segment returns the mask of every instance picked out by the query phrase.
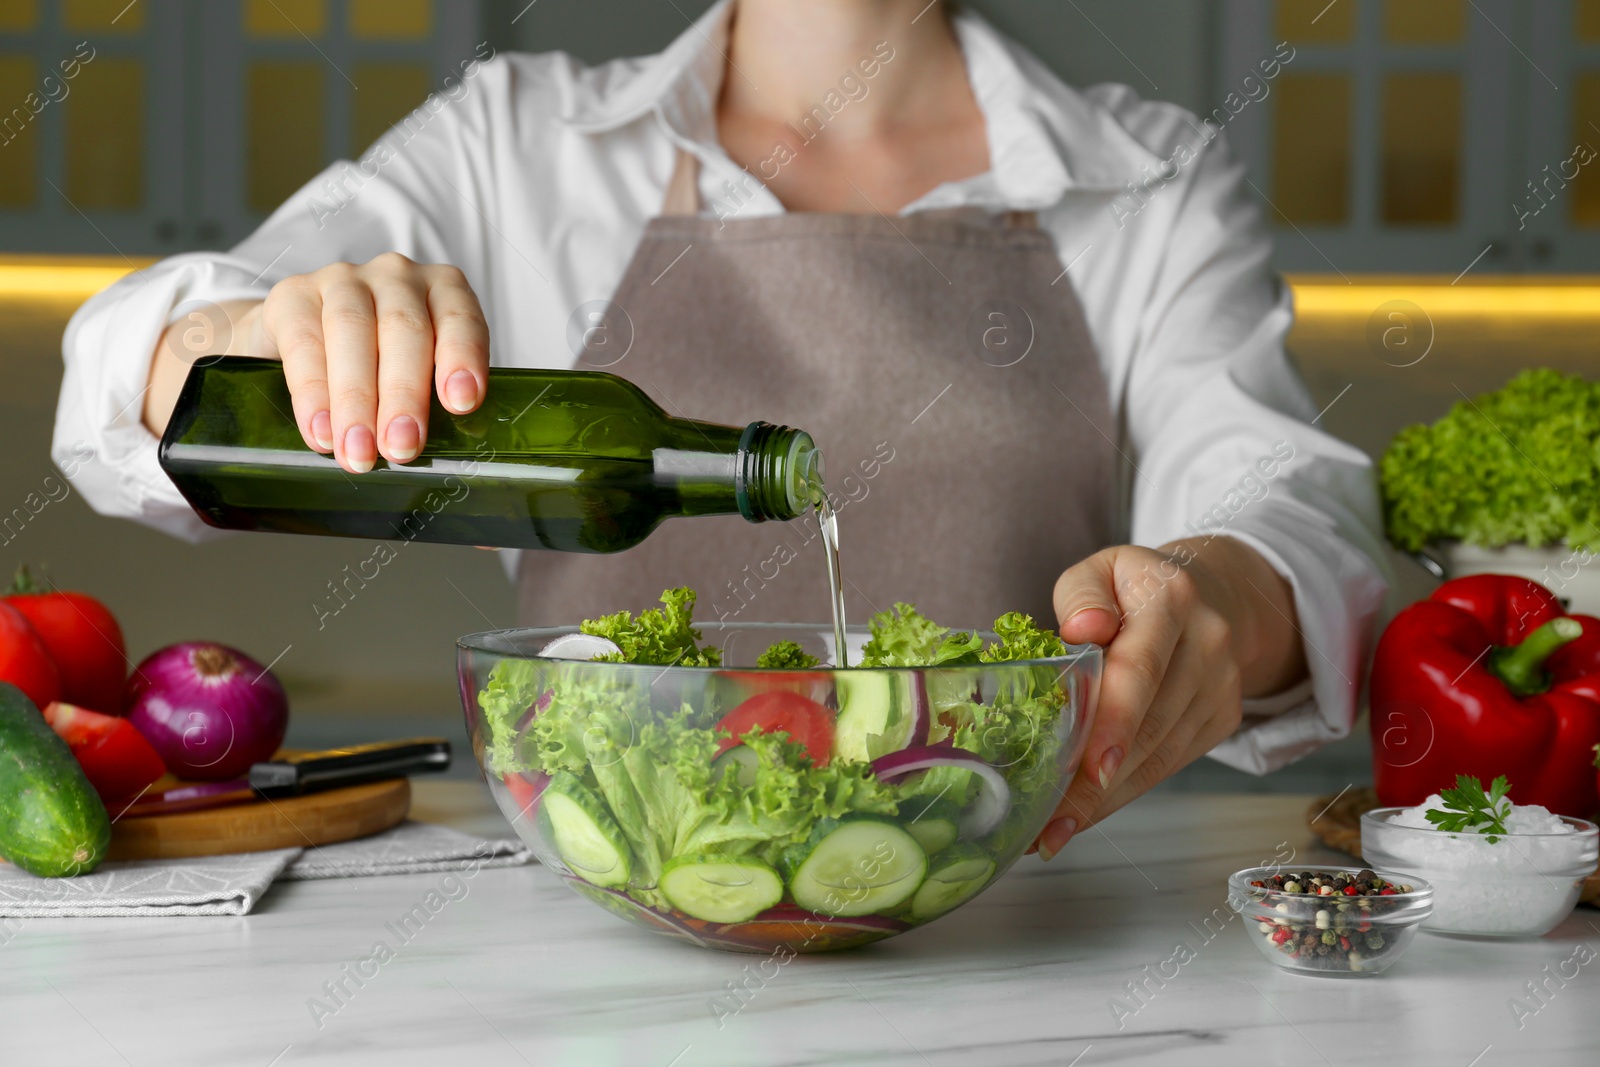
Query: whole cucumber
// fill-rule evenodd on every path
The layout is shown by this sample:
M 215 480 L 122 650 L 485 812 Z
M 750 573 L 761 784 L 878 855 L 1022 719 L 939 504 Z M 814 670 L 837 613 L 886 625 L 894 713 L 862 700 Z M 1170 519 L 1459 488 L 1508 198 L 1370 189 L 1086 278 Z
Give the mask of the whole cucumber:
M 14 686 L 0 682 L 0 855 L 22 869 L 43 877 L 71 876 L 91 872 L 102 861 L 109 845 L 111 830 L 107 809 L 85 776 L 65 741 L 54 732 L 30 699 Z

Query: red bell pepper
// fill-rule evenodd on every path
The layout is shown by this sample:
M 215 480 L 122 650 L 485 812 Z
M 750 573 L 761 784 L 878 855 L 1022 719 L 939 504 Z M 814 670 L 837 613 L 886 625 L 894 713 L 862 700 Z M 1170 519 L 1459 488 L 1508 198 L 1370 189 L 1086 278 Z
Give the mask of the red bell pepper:
M 1542 805 L 1557 813 L 1587 818 L 1600 808 L 1600 784 L 1591 761 L 1600 737 L 1600 618 L 1566 614 L 1559 600 L 1546 588 L 1528 579 L 1501 575 L 1473 575 L 1444 583 L 1428 598 L 1400 611 L 1382 635 L 1375 654 L 1370 693 L 1375 782 L 1381 804 L 1414 806 L 1466 774 L 1487 782 L 1502 774 L 1510 778 L 1516 803 Z

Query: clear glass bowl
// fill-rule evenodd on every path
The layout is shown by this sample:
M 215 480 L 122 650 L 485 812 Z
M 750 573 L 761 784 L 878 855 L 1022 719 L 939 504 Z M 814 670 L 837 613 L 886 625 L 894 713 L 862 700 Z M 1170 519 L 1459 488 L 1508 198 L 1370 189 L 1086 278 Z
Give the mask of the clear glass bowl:
M 1245 921 L 1244 931 L 1272 963 L 1293 973 L 1330 977 L 1360 977 L 1383 973 L 1399 959 L 1432 909 L 1433 889 L 1425 880 L 1373 868 L 1373 872 L 1387 881 L 1412 885 L 1412 891 L 1385 896 L 1349 897 L 1340 895 L 1326 896 L 1254 886 L 1250 883 L 1290 872 L 1281 867 L 1268 866 L 1244 869 L 1229 877 L 1229 904 Z M 1311 873 L 1359 875 L 1363 868 L 1313 866 Z
M 1505 834 L 1492 844 L 1484 836 L 1397 825 L 1391 820 L 1404 808 L 1382 808 L 1365 813 L 1361 819 L 1362 855 L 1371 865 L 1425 878 L 1435 886 L 1435 909 L 1423 928 L 1436 933 L 1486 937 L 1538 937 L 1550 931 L 1571 913 L 1579 897 L 1583 879 L 1596 871 L 1600 853 L 1600 833 L 1595 824 L 1581 819 L 1561 817 L 1575 832 L 1560 834 Z
M 502 630 L 463 637 L 458 643 L 459 681 L 471 745 L 499 807 L 542 863 L 583 896 L 635 924 L 700 945 L 743 952 L 810 952 L 854 947 L 894 935 L 950 912 L 997 879 L 1036 839 L 1082 754 L 1098 693 L 1102 652 L 1097 646 L 1073 646 L 1063 657 L 1019 662 L 904 669 L 758 669 L 745 665 L 778 640 L 791 640 L 828 663 L 831 627 L 768 624 L 702 625 L 703 644 L 723 648 L 725 667 L 669 667 L 540 658 L 542 648 L 576 628 Z M 925 751 L 898 775 L 881 753 Z M 717 727 L 735 709 L 743 716 L 733 736 Z M 828 754 L 825 766 L 812 766 L 810 751 Z M 866 632 L 852 631 L 848 642 L 859 649 Z M 745 732 L 758 719 L 768 733 Z

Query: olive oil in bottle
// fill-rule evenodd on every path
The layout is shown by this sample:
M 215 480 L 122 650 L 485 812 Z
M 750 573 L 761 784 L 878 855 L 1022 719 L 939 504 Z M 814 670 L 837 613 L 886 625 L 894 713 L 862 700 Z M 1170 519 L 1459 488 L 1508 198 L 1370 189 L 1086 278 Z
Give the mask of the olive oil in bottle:
M 821 497 L 821 457 L 808 433 L 759 421 L 732 427 L 670 417 L 632 382 L 601 372 L 522 369 L 491 369 L 485 403 L 468 416 L 449 413 L 433 398 L 426 446 L 410 464 L 389 464 L 380 457 L 372 472 L 349 475 L 331 457 L 306 448 L 297 427 L 282 367 L 276 362 L 240 357 L 206 358 L 191 370 L 160 446 L 160 465 L 205 522 L 223 528 L 598 553 L 613 553 L 638 544 L 666 518 L 738 514 L 753 522 L 795 519 Z

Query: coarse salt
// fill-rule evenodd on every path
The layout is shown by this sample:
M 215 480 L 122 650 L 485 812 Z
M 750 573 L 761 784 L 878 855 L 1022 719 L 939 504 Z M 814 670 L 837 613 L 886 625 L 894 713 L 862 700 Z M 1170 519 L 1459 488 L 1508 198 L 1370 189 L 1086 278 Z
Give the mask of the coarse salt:
M 1501 805 L 1509 805 L 1510 810 L 1504 821 L 1507 832 L 1514 834 L 1571 834 L 1576 829 L 1541 805 L 1517 805 L 1506 800 Z M 1441 794 L 1430 795 L 1421 805 L 1399 810 L 1390 820 L 1390 824 L 1425 829 L 1437 829 L 1426 817 L 1428 810 L 1448 811 Z M 1465 833 L 1482 833 L 1486 827 L 1478 823 Z
M 1464 831 L 1446 833 L 1427 820 L 1428 810 L 1446 810 L 1443 798 L 1436 793 L 1416 807 L 1400 809 L 1376 828 L 1366 857 L 1371 863 L 1418 875 L 1434 884 L 1434 912 L 1424 926 L 1446 932 L 1509 935 L 1545 931 L 1558 922 L 1572 909 L 1578 890 L 1574 872 L 1584 866 L 1586 853 L 1594 851 L 1591 835 L 1578 835 L 1578 828 L 1538 805 L 1517 805 L 1504 802 L 1507 833 L 1489 835 L 1481 824 Z

